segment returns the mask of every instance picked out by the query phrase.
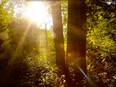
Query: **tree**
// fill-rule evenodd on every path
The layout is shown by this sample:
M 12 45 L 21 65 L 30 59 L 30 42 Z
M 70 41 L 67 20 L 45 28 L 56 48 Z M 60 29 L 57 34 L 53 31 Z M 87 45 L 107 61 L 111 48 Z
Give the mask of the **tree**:
M 64 73 L 61 74 L 65 74 L 68 87 L 80 86 L 81 87 L 82 85 L 82 81 L 84 77 L 81 71 L 79 70 L 82 69 L 86 74 L 86 62 L 85 58 L 86 50 L 86 33 L 85 28 L 86 16 L 85 5 L 85 1 L 75 1 L 69 0 L 68 5 L 69 5 L 68 10 L 68 40 L 67 47 L 67 51 L 66 68 L 65 65 L 64 48 L 59 47 L 62 45 L 62 47 L 64 42 L 63 39 L 62 23 L 61 12 L 61 8 L 60 3 L 56 2 L 58 1 L 51 2 L 52 8 L 53 23 L 54 35 L 55 36 L 54 38 L 56 53 L 56 63 L 59 69 Z M 70 72 L 68 70 L 69 67 L 72 63 L 72 61 L 76 66 L 76 64 L 77 61 L 78 65 L 73 69 L 77 71 L 73 72 L 75 73 L 76 77 L 74 77 L 75 81 L 72 81 L 72 77 L 70 77 Z M 76 62 L 74 62 L 77 58 Z M 77 10 L 74 9 L 77 8 Z M 75 78 L 79 77 L 78 78 L 78 79 Z M 58 5 L 59 3 L 59 7 Z
M 62 19 L 61 12 L 61 2 L 59 1 L 52 1 L 50 2 L 51 4 L 52 12 L 53 22 L 53 26 L 54 38 L 53 36 L 54 40 L 56 53 L 56 64 L 58 67 L 60 74 L 61 75 L 65 74 L 64 73 L 65 63 L 65 57 L 64 46 L 63 31 Z
M 86 32 L 85 28 L 86 18 L 86 11 L 85 0 L 77 0 L 79 1 L 73 0 L 68 0 L 68 32 L 67 36 L 68 34 L 67 43 L 67 54 L 66 61 L 67 67 L 71 65 L 74 67 L 75 67 L 74 70 L 75 75 L 74 80 L 73 82 L 74 86 L 82 87 L 82 81 L 84 77 L 84 76 L 81 71 L 80 69 L 82 69 L 85 74 L 86 72 L 86 57 L 85 59 L 86 53 Z

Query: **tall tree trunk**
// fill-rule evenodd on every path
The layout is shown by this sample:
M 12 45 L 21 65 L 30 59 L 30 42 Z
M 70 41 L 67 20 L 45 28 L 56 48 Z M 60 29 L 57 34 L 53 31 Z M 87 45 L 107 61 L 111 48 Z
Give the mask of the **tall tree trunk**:
M 68 0 L 68 31 L 67 46 L 67 53 L 66 62 L 67 66 L 72 65 L 70 64 L 74 64 L 73 66 L 75 75 L 74 78 L 74 82 L 73 82 L 76 87 L 82 87 L 82 81 L 84 77 L 83 73 L 82 75 L 82 70 L 85 74 L 86 72 L 86 56 L 85 58 L 86 54 L 86 33 L 85 29 L 86 15 L 86 11 L 85 0 Z
M 64 45 L 63 30 L 62 20 L 61 11 L 61 4 L 60 0 L 58 1 L 50 1 L 52 10 L 53 23 L 53 27 L 54 39 L 56 54 L 56 65 L 58 66 L 60 74 L 59 72 L 59 74 L 62 75 L 64 74 L 65 70 L 64 71 L 65 65 L 65 58 Z
M 61 77 L 61 75 L 65 75 L 65 77 L 68 87 L 72 87 L 73 84 L 68 71 L 68 68 L 65 67 L 66 63 L 65 65 L 65 57 L 64 46 L 63 31 L 62 19 L 61 12 L 61 2 L 59 1 L 51 1 L 52 13 L 53 21 L 53 25 L 54 39 L 55 46 L 56 52 L 56 65 L 58 66 L 59 70 L 59 75 L 57 76 Z

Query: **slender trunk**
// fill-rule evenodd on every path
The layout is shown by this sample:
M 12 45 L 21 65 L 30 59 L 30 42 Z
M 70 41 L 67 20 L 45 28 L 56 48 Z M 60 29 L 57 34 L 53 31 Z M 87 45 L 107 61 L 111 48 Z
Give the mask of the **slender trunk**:
M 62 20 L 61 11 L 61 4 L 60 0 L 58 1 L 50 1 L 51 6 L 52 10 L 53 23 L 53 27 L 54 39 L 56 54 L 56 64 L 58 67 L 60 73 L 59 74 L 59 75 L 63 75 L 65 71 L 64 67 L 65 69 L 65 58 L 64 45 L 63 30 Z
M 48 35 L 47 28 L 47 24 L 45 22 L 45 41 L 46 39 L 45 43 L 46 41 L 46 47 L 45 45 L 46 49 L 46 54 L 48 51 L 48 37 L 47 39 Z
M 86 53 L 86 33 L 85 29 L 86 15 L 86 11 L 85 0 L 68 0 L 68 31 L 67 46 L 67 53 L 66 62 L 67 66 L 72 65 L 70 64 L 74 64 L 73 66 L 75 75 L 74 78 L 74 82 L 73 80 L 74 85 L 72 87 L 76 86 L 77 87 L 82 87 L 82 81 L 84 77 L 84 74 L 83 76 L 82 72 L 83 71 L 85 74 L 86 72 L 86 57 L 85 59 Z M 81 72 L 80 68 L 81 70 L 82 68 L 82 70 Z

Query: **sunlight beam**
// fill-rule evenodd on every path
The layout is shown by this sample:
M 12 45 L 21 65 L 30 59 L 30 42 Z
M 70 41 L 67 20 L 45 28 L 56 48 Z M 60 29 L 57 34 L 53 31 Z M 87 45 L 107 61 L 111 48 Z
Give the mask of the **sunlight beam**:
M 88 82 L 89 83 L 91 87 L 97 87 L 93 81 L 89 78 L 79 66 L 77 66 L 78 68 L 85 77 Z
M 14 63 L 21 52 L 22 51 L 24 42 L 27 34 L 31 25 L 31 21 L 30 20 L 29 24 L 28 24 L 26 29 L 17 47 L 15 51 L 13 56 L 9 61 L 6 68 L 7 72 L 6 71 L 6 76 L 7 78 L 10 74 Z

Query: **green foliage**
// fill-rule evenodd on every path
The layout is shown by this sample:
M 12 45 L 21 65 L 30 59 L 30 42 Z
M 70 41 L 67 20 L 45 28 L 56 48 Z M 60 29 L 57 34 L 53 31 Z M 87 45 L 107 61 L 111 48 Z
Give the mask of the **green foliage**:
M 3 1 L 2 1 L 0 5 L 0 32 L 1 32 L 8 29 L 7 27 L 10 22 L 12 18 L 12 14 L 10 13 L 9 12 L 9 7 L 6 6 L 7 0 Z
M 115 72 L 116 68 L 114 67 L 116 63 L 115 59 L 116 57 L 116 28 L 115 30 L 116 23 L 115 16 L 116 18 L 115 11 L 112 11 L 109 15 L 109 12 L 105 10 L 104 9 L 103 7 L 97 4 L 97 5 L 95 4 L 87 3 L 88 7 L 88 11 L 87 16 L 88 16 L 87 21 L 87 26 L 88 30 L 87 37 L 87 61 L 88 67 L 87 65 L 88 72 L 90 76 L 95 82 L 98 86 L 107 87 L 114 87 L 115 85 L 115 79 L 114 77 L 116 74 Z
M 54 45 L 52 37 L 52 30 L 48 30 L 47 33 L 48 31 L 47 37 L 48 49 L 46 52 L 45 39 L 45 30 L 42 30 L 38 29 L 36 25 L 32 22 L 31 22 L 27 19 L 15 19 L 9 24 L 8 29 L 9 27 L 8 35 L 9 37 L 2 46 L 5 50 L 3 57 L 4 60 L 5 58 L 8 59 L 4 61 L 8 62 L 5 64 L 8 64 L 11 59 L 14 58 L 14 54 L 15 56 L 15 61 L 11 64 L 12 68 L 12 72 L 10 74 L 10 78 L 7 79 L 11 81 L 9 83 L 5 83 L 9 86 L 18 86 L 22 87 L 27 86 L 48 86 L 53 87 L 57 84 L 56 83 L 55 79 L 58 79 L 57 73 L 57 68 L 55 64 L 55 50 L 53 46 Z M 17 84 L 21 83 L 20 84 L 20 85 Z M 17 79 L 16 81 L 14 80 Z M 7 55 L 9 56 L 6 56 Z

